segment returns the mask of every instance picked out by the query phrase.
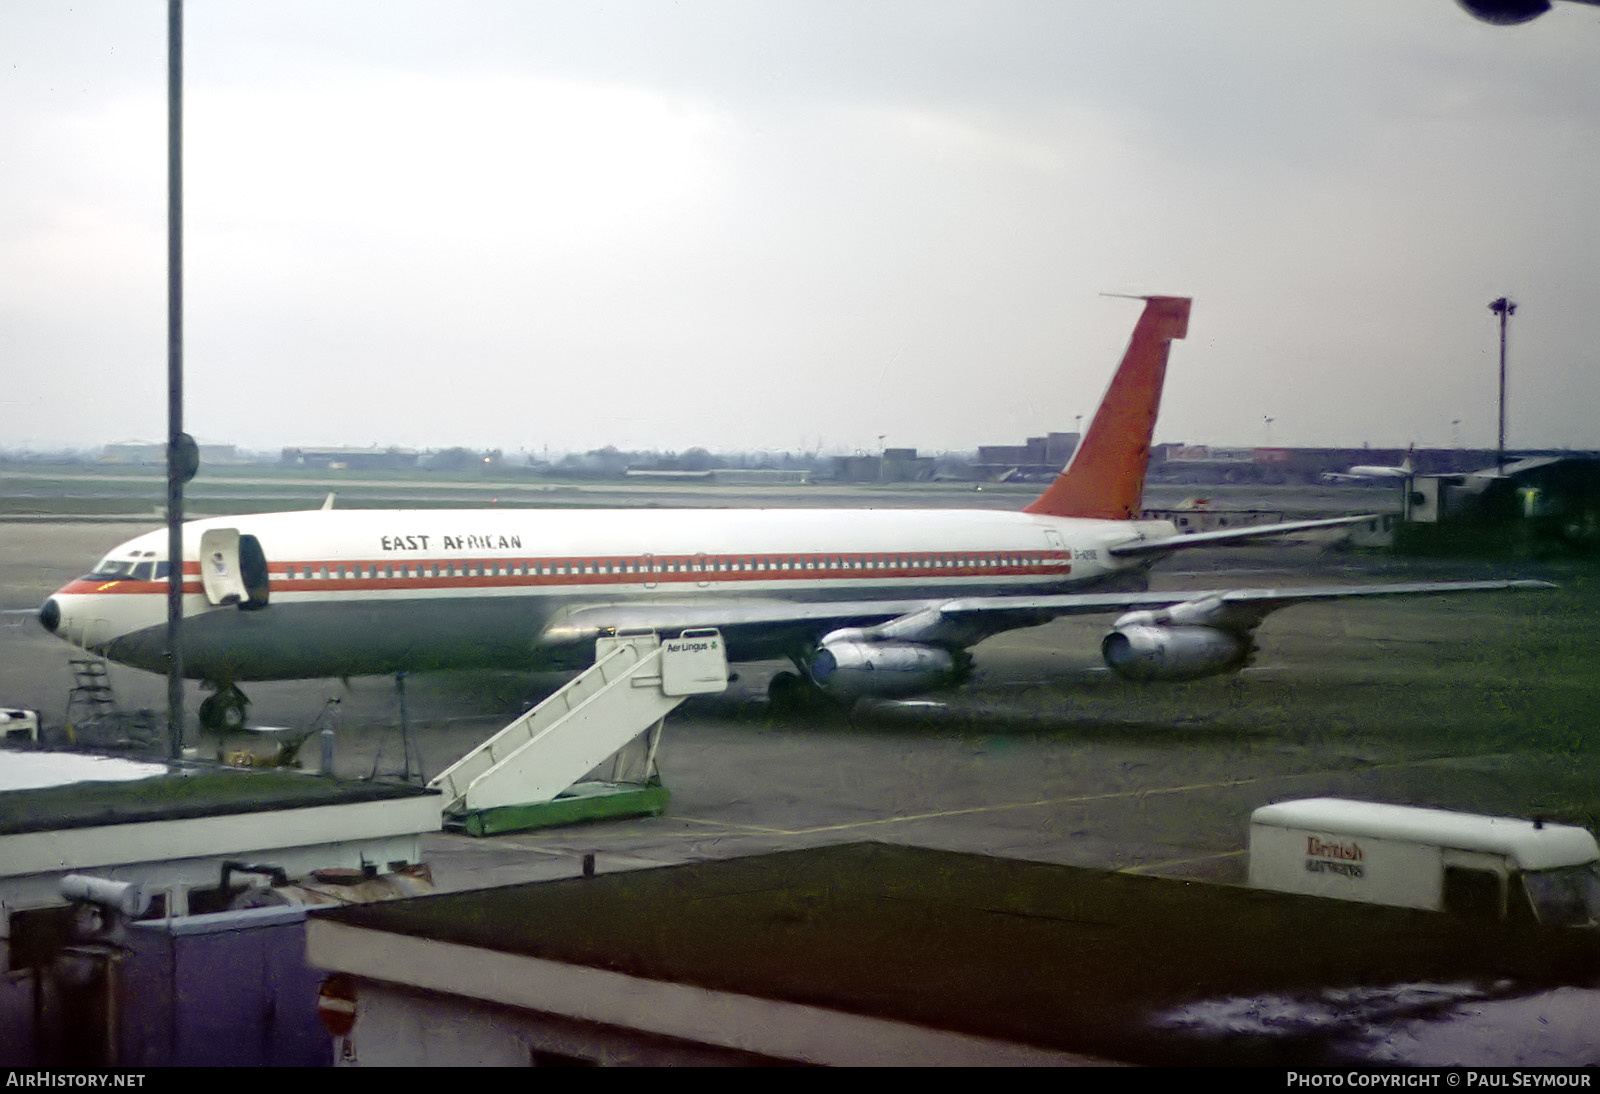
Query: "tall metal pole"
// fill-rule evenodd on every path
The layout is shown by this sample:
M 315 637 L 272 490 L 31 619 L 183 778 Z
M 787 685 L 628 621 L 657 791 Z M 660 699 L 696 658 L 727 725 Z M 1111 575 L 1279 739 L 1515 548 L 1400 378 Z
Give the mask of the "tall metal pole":
M 1507 353 L 1507 323 L 1509 316 L 1516 312 L 1516 304 L 1504 296 L 1492 302 L 1487 307 L 1499 316 L 1500 335 L 1499 379 L 1499 408 L 1497 458 L 1497 467 L 1502 473 L 1505 465 L 1506 431 L 1506 375 Z
M 167 451 L 167 524 L 168 528 L 167 645 L 169 652 L 168 689 L 168 756 L 177 760 L 182 753 L 184 718 L 183 668 L 180 642 L 184 572 L 182 535 L 184 482 L 193 469 L 182 465 L 192 459 L 192 443 L 183 434 L 182 303 L 182 0 L 168 0 L 169 53 L 168 58 L 168 393 L 169 435 Z

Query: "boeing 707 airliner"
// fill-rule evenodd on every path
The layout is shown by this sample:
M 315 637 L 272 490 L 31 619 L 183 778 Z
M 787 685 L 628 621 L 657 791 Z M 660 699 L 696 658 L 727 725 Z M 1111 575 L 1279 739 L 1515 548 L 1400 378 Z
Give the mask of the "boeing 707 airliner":
M 1106 663 L 1125 678 L 1183 680 L 1239 670 L 1255 652 L 1254 630 L 1267 613 L 1293 603 L 1341 598 L 1548 587 L 1539 582 L 1496 581 L 1183 592 L 1149 591 L 1146 577 L 1153 563 L 1178 551 L 1345 523 L 1350 517 L 1183 535 L 1169 521 L 1139 519 L 1147 461 L 1171 343 L 1186 336 L 1190 299 L 1151 295 L 1092 423 L 1063 472 L 1023 511 L 748 509 L 306 511 L 196 520 L 184 526 L 183 670 L 213 689 L 201 708 L 202 726 L 219 731 L 243 725 L 247 708 L 241 682 L 487 666 L 538 669 L 585 667 L 597 637 L 624 628 L 721 628 L 732 661 L 788 658 L 798 669 L 774 680 L 773 694 L 819 689 L 844 700 L 912 694 L 961 682 L 971 669 L 970 647 L 995 634 L 1071 614 L 1118 614 L 1101 648 Z M 43 625 L 66 640 L 124 664 L 166 672 L 166 532 L 159 529 L 115 547 L 92 571 L 56 592 L 39 611 Z

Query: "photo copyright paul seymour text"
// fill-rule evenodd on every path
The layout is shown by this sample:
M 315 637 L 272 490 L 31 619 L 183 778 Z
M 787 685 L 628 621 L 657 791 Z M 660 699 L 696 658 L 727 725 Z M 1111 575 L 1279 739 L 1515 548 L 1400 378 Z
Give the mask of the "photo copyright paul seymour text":
M 1591 1074 L 1586 1072 L 1532 1071 L 1478 1071 L 1464 1069 L 1460 1071 L 1401 1073 L 1377 1072 L 1315 1073 L 1287 1072 L 1286 1085 L 1290 1087 L 1415 1088 L 1591 1088 Z

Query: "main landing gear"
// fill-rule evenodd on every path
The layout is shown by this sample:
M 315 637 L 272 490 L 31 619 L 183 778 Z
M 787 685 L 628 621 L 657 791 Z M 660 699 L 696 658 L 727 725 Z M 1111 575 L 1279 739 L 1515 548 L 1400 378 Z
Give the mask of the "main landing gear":
M 809 676 L 803 657 L 791 656 L 796 671 L 783 670 L 776 673 L 769 682 L 767 693 L 771 710 L 775 713 L 803 716 L 817 716 L 832 712 L 847 711 L 847 706 L 825 691 Z
M 214 734 L 227 734 L 236 732 L 244 728 L 249 702 L 248 698 L 233 684 L 216 685 L 213 693 L 201 702 L 198 713 L 201 731 Z
M 768 701 L 775 707 L 787 711 L 807 709 L 819 709 L 821 705 L 821 692 L 814 684 L 797 673 L 784 670 L 775 674 L 768 683 Z

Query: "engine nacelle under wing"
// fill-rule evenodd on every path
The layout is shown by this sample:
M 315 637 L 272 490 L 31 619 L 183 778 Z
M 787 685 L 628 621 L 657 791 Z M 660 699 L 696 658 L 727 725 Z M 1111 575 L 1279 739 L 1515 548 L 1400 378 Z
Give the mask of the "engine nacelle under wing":
M 1121 626 L 1107 635 L 1102 644 L 1102 655 L 1107 665 L 1122 678 L 1138 681 L 1187 681 L 1234 671 L 1244 667 L 1255 648 L 1250 636 L 1203 626 L 1160 626 L 1136 624 Z
M 954 656 L 947 650 L 922 644 L 874 642 L 847 639 L 824 642 L 813 657 L 810 668 L 813 680 L 828 693 L 849 700 L 871 697 L 892 698 L 915 694 L 956 683 L 958 674 Z

